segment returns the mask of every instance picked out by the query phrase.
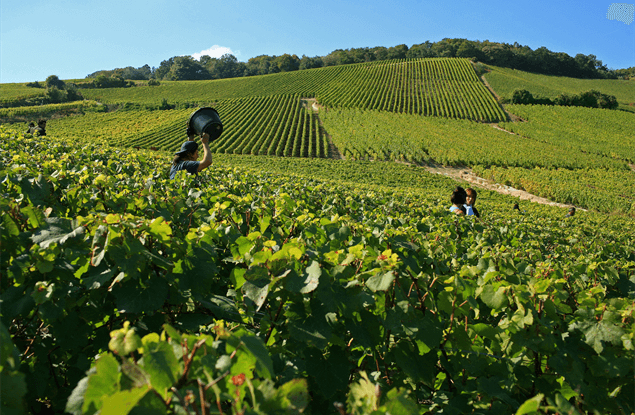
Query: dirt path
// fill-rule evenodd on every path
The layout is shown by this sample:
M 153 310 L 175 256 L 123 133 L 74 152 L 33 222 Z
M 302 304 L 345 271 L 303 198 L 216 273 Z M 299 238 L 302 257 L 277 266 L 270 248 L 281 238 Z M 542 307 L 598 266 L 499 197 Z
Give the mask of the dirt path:
M 318 114 L 321 107 L 317 102 L 316 98 L 301 98 L 302 103 L 303 107 L 308 108 L 310 104 L 312 110 L 316 116 L 318 121 L 319 127 L 321 131 L 327 139 L 328 147 L 328 157 L 334 159 L 344 159 L 343 155 L 342 155 L 338 149 L 334 144 L 330 135 L 326 131 L 323 126 L 322 120 L 320 118 Z
M 523 190 L 516 189 L 510 186 L 505 185 L 493 182 L 480 177 L 474 174 L 470 168 L 447 167 L 439 166 L 425 166 L 426 170 L 432 173 L 445 175 L 455 180 L 467 182 L 471 186 L 495 191 L 499 193 L 517 197 L 521 200 L 526 200 L 531 202 L 560 207 L 570 207 L 573 205 L 558 203 L 542 197 L 531 194 Z M 585 209 L 578 208 L 580 211 Z
M 507 115 L 508 119 L 514 122 L 524 122 L 525 120 L 511 113 L 509 113 L 501 103 L 501 97 L 496 93 L 487 80 L 486 81 L 485 75 L 481 75 L 480 78 L 485 86 L 490 92 L 494 97 L 505 114 Z

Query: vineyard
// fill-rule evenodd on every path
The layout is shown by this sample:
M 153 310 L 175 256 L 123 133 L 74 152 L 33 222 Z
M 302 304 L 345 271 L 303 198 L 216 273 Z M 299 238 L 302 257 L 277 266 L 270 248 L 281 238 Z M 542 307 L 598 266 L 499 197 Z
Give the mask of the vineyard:
M 81 90 L 86 101 L 0 109 L 0 202 L 2 206 L 0 274 L 0 397 L 2 414 L 351 414 L 635 414 L 635 346 L 635 202 L 635 120 L 630 112 L 581 108 L 509 105 L 502 108 L 466 59 L 435 58 L 385 61 L 211 81 L 163 81 L 157 86 Z M 584 209 L 566 219 L 564 209 L 524 202 L 515 210 L 516 198 L 478 188 L 481 219 L 451 215 L 449 197 L 457 182 L 423 168 L 442 165 L 471 169 L 478 176 Z M 197 106 L 214 106 L 223 121 L 223 135 L 210 144 L 214 163 L 195 177 L 180 171 L 174 180 L 167 180 L 168 163 L 185 138 L 186 121 Z M 494 68 L 486 76 L 498 95 L 506 96 L 515 79 L 558 94 L 592 86 L 608 93 L 625 85 L 622 81 L 566 80 Z M 1 84 L 0 92 L 8 104 L 43 93 L 41 89 Z M 48 118 L 46 137 L 24 134 L 27 121 Z M 628 91 L 617 96 L 623 107 Z
M 511 210 L 513 199 L 490 192 L 482 192 L 482 221 L 449 214 L 447 198 L 455 182 L 411 166 L 387 167 L 388 163 L 218 155 L 213 165 L 196 177 L 182 173 L 173 181 L 164 179 L 165 157 L 155 152 L 81 143 L 59 137 L 24 138 L 20 132 L 1 127 L 3 271 L 2 286 L 2 383 L 3 413 L 28 412 L 192 414 L 379 413 L 631 413 L 633 391 L 635 260 L 632 218 L 592 213 L 564 220 L 561 209 L 533 205 L 524 214 Z
M 479 166 L 475 168 L 475 172 L 481 177 L 528 191 L 530 193 L 550 199 L 609 213 L 632 214 L 635 210 L 635 203 L 633 199 L 635 192 L 635 172 L 629 170 L 615 171 L 593 168 L 570 170 L 566 169 L 518 168 L 501 168 L 497 167 L 483 168 Z
M 43 117 L 49 117 L 53 115 L 59 115 L 82 114 L 89 112 L 103 111 L 104 107 L 95 101 L 85 101 L 79 101 L 55 104 L 49 104 L 37 106 L 26 106 L 18 107 L 0 108 L 0 119 L 18 120 L 35 119 Z
M 509 122 L 499 106 L 480 81 L 469 62 L 463 59 L 414 59 L 339 66 L 253 77 L 212 81 L 163 82 L 160 86 L 85 90 L 105 105 L 94 108 L 78 108 L 72 104 L 56 104 L 60 111 L 77 111 L 84 116 L 51 119 L 47 129 L 53 134 L 82 141 L 95 141 L 118 146 L 175 151 L 184 139 L 185 121 L 197 105 L 215 107 L 221 114 L 226 133 L 210 146 L 214 153 L 323 158 L 338 156 L 356 160 L 367 159 L 471 167 L 485 178 L 521 188 L 562 203 L 572 203 L 583 208 L 633 215 L 632 203 L 625 199 L 630 190 L 603 184 L 601 171 L 608 170 L 632 184 L 633 142 L 634 119 L 628 112 L 583 108 L 507 105 L 505 110 L 527 122 Z M 495 69 L 487 75 L 500 93 L 506 91 L 505 83 L 495 81 L 496 76 L 505 74 L 506 82 L 521 79 L 556 88 L 553 79 Z M 51 113 L 55 105 L 0 110 L 8 114 L 35 118 Z M 597 86 L 611 93 L 617 85 L 629 85 L 619 80 L 602 80 Z M 567 92 L 587 83 L 579 80 L 560 83 Z M 156 110 L 161 99 L 180 109 Z M 116 112 L 94 112 L 107 106 L 120 106 Z M 499 120 L 497 130 L 481 121 Z M 530 170 L 537 167 L 552 170 L 541 174 Z M 596 173 L 585 173 L 584 169 L 594 169 Z
M 303 100 L 298 96 L 277 95 L 268 97 L 241 98 L 216 102 L 214 106 L 222 116 L 225 133 L 210 146 L 213 152 L 220 153 L 266 155 L 294 157 L 325 157 L 329 154 L 325 135 L 320 131 L 316 114 L 304 107 Z M 186 123 L 193 109 L 162 111 L 135 109 L 106 113 L 87 114 L 81 117 L 70 117 L 52 121 L 49 126 L 49 131 L 57 135 L 84 141 L 91 140 L 124 147 L 154 148 L 160 150 L 173 151 L 179 147 L 185 138 Z
M 352 158 L 365 158 L 403 160 L 421 163 L 434 161 L 446 165 L 538 167 L 571 169 L 589 167 L 628 170 L 627 164 L 620 158 L 604 157 L 584 151 L 574 151 L 566 138 L 558 139 L 558 129 L 552 129 L 555 138 L 550 142 L 540 137 L 513 135 L 487 125 L 467 121 L 358 110 L 335 110 L 320 115 L 326 129 L 342 153 Z M 597 147 L 604 149 L 616 147 L 625 136 L 620 129 L 620 134 L 609 136 Z M 508 123 L 500 124 L 508 128 L 523 128 L 525 124 Z
M 553 99 L 563 93 L 573 95 L 592 90 L 597 90 L 616 97 L 620 105 L 620 109 L 634 112 L 635 90 L 635 80 L 597 79 L 581 79 L 537 74 L 513 69 L 493 66 L 488 66 L 489 70 L 484 76 L 500 97 L 510 99 L 515 89 L 527 89 L 536 97 L 543 97 Z
M 214 81 L 192 81 L 164 82 L 155 87 L 116 88 L 86 90 L 82 92 L 87 98 L 110 104 L 129 102 L 140 104 L 155 104 L 164 98 L 172 103 L 217 101 L 232 98 L 279 95 L 294 95 L 317 98 L 321 104 L 330 107 L 357 108 L 414 114 L 441 116 L 492 122 L 506 119 L 504 112 L 476 75 L 469 61 L 465 59 L 436 58 L 406 60 L 384 61 L 323 68 L 236 79 L 226 79 Z
M 522 136 L 541 142 L 550 143 L 567 148 L 572 152 L 595 154 L 614 159 L 635 163 L 635 123 L 633 115 L 627 112 L 579 107 L 566 107 L 535 105 L 507 105 L 507 110 L 527 121 L 519 123 L 499 123 L 503 128 Z

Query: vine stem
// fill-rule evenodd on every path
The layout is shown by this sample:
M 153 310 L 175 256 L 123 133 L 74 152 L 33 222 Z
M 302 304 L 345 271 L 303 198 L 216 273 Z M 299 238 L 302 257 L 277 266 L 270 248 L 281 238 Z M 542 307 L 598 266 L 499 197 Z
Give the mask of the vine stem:
M 283 302 L 281 302 L 278 309 L 275 317 L 272 322 L 272 324 L 269 329 L 265 339 L 265 344 L 267 344 L 274 328 L 274 324 L 277 320 L 278 319 L 281 312 L 283 306 Z
M 23 361 L 27 356 L 28 358 L 28 353 L 38 335 L 44 324 L 44 321 L 42 321 L 36 332 L 30 342 L 25 352 L 23 353 L 22 357 Z
M 205 399 L 205 391 L 203 381 L 202 383 L 200 379 L 197 379 L 199 394 L 201 405 L 201 413 L 204 415 L 209 415 L 208 406 Z
M 194 346 L 189 357 L 186 354 L 185 366 L 182 374 L 176 384 L 177 389 L 182 387 L 187 382 L 187 378 L 189 371 L 191 367 L 194 356 L 200 347 L 205 343 L 206 339 L 200 339 Z
M 412 272 L 408 271 L 409 274 L 414 286 L 416 289 L 416 293 L 420 304 L 420 308 L 422 312 L 423 315 L 425 316 L 426 309 L 424 303 L 426 294 L 422 297 L 417 280 L 412 273 Z M 408 297 L 410 294 L 409 292 Z
M 450 392 L 454 392 L 454 381 L 451 375 L 447 369 L 441 364 L 441 371 L 445 373 L 447 377 L 448 381 L 449 390 Z M 449 361 L 446 350 L 442 348 L 441 349 L 442 353 L 447 363 Z

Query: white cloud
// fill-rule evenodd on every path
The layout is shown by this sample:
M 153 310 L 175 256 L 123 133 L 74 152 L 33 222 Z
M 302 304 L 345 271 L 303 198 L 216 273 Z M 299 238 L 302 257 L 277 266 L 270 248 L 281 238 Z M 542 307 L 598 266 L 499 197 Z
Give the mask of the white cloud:
M 217 45 L 215 45 L 210 48 L 202 51 L 198 53 L 195 53 L 191 55 L 194 59 L 199 60 L 202 56 L 207 55 L 213 58 L 219 58 L 226 54 L 231 54 L 235 56 L 239 55 L 239 52 L 233 52 L 230 48 Z

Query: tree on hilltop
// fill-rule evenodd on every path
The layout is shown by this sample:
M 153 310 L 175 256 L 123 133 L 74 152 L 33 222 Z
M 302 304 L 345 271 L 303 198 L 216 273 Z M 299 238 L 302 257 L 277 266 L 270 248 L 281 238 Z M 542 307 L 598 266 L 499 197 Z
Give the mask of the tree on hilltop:
M 284 54 L 276 58 L 276 64 L 280 72 L 287 72 L 299 70 L 300 62 L 299 58 L 295 55 Z
M 60 90 L 65 88 L 65 82 L 59 79 L 60 78 L 56 75 L 51 75 L 46 79 L 45 83 L 47 88 L 51 88 L 54 87 L 60 89 Z
M 210 77 L 209 71 L 193 58 L 190 56 L 180 56 L 174 58 L 174 62 L 169 71 L 164 77 L 170 80 L 198 80 L 209 79 Z

